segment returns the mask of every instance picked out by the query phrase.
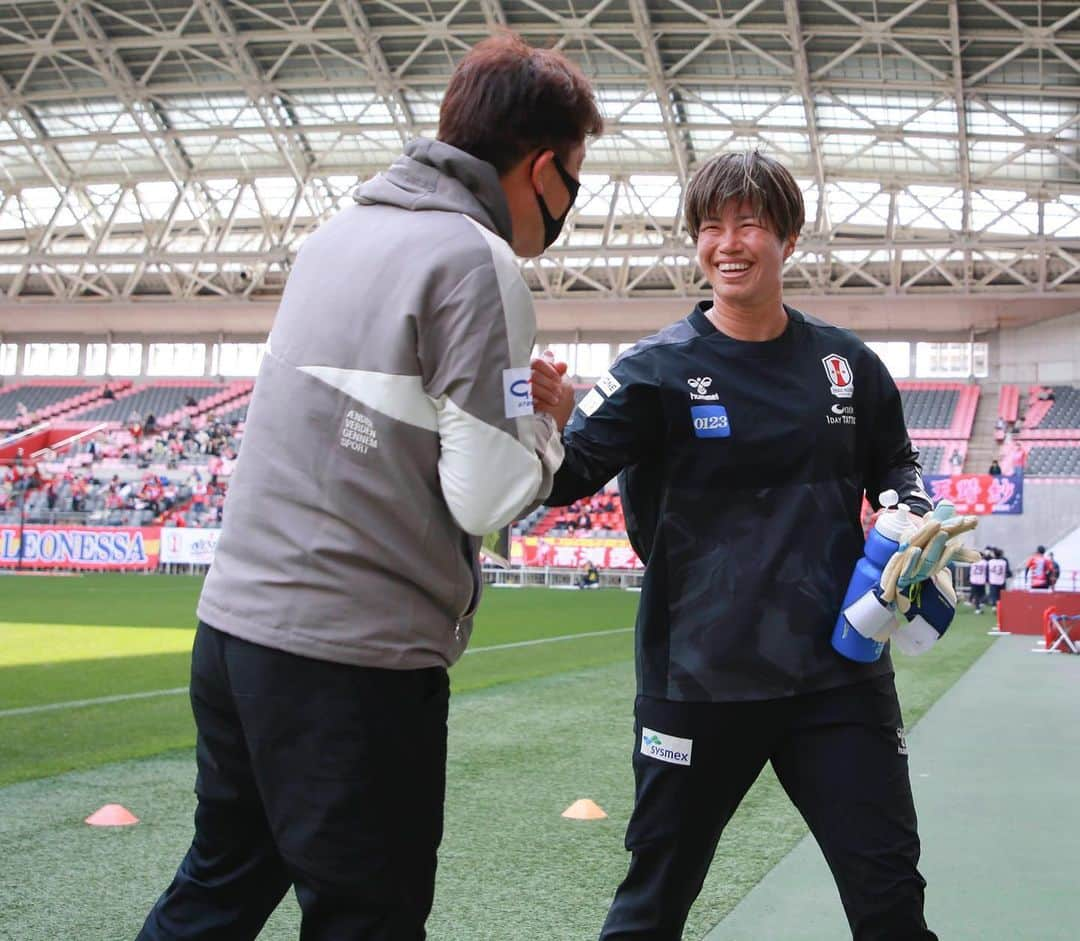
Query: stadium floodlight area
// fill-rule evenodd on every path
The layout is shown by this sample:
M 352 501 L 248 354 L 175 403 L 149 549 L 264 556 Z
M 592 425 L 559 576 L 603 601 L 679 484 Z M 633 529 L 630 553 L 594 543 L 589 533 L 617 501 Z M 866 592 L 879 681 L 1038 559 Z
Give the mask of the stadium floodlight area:
M 605 0 L 584 4 L 465 0 L 454 4 L 404 5 L 387 0 L 258 4 L 215 0 L 170 5 L 139 0 L 3 2 L 0 16 L 0 286 L 8 300 L 275 298 L 304 236 L 349 199 L 354 182 L 383 168 L 412 136 L 434 134 L 442 89 L 466 48 L 506 24 L 537 45 L 555 44 L 580 61 L 595 82 L 610 131 L 591 150 L 578 205 L 553 251 L 524 270 L 537 296 L 554 299 L 692 296 L 703 287 L 681 219 L 682 188 L 702 160 L 717 151 L 761 147 L 793 168 L 808 195 L 808 223 L 784 277 L 788 292 L 841 295 L 1021 293 L 1033 297 L 1080 293 L 1080 93 L 1080 18 L 1074 0 L 956 0 L 887 5 L 816 0 L 772 0 L 719 7 L 665 0 Z

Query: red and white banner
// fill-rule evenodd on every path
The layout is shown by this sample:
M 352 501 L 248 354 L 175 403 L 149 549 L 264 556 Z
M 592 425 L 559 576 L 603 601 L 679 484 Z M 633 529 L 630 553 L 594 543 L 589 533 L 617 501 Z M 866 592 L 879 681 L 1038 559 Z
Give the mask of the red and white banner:
M 161 563 L 166 564 L 193 564 L 208 565 L 212 563 L 217 544 L 221 533 L 220 529 L 183 528 L 177 527 L 163 527 L 161 531 Z
M 616 569 L 640 569 L 644 566 L 626 539 L 609 538 L 553 537 L 517 536 L 512 538 L 510 560 L 512 564 L 531 567 L 554 567 L 577 568 L 586 562 L 591 562 L 599 568 Z
M 1018 514 L 1023 513 L 1023 499 L 1024 479 L 1022 473 L 1009 476 L 981 474 L 944 476 L 925 476 L 924 480 L 928 491 L 935 503 L 944 499 L 951 501 L 955 506 L 956 512 L 963 515 Z
M 73 569 L 91 571 L 139 571 L 156 569 L 159 561 L 160 527 L 77 527 L 28 525 L 24 528 L 20 547 L 20 528 L 16 525 L 1 525 L 0 530 L 0 567 L 11 568 L 21 567 L 37 569 Z

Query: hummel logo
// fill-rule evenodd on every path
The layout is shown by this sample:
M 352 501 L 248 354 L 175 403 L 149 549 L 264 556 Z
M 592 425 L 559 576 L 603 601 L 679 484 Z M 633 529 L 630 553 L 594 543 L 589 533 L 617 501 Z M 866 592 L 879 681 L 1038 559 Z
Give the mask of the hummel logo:
M 704 395 L 713 382 L 712 377 L 696 377 L 687 380 L 688 384 L 692 388 L 699 394 Z
M 838 415 L 853 415 L 855 410 L 853 406 L 843 406 L 838 403 L 834 403 L 831 407 L 832 413 Z

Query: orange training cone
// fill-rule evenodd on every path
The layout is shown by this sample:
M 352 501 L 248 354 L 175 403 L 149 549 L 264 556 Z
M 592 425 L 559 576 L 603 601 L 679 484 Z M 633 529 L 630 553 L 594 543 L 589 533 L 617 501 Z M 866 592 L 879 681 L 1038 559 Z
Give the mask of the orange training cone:
M 577 800 L 560 815 L 567 819 L 587 820 L 604 819 L 608 816 L 604 810 L 591 799 L 584 798 Z
M 85 819 L 85 823 L 92 826 L 125 826 L 137 824 L 140 820 L 124 807 L 118 804 L 107 804 Z

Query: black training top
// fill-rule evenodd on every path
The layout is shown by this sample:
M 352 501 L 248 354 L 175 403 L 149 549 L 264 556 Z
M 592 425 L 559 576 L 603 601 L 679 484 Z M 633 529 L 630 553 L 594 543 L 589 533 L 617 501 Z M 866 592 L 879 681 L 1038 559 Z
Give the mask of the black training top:
M 576 408 L 564 434 L 566 456 L 547 504 L 564 505 L 593 492 L 618 473 L 630 542 L 647 565 L 636 627 L 636 664 L 640 694 L 680 701 L 726 701 L 776 698 L 854 683 L 892 671 L 887 651 L 876 664 L 847 661 L 831 648 L 830 638 L 854 565 L 862 553 L 861 500 L 864 490 L 875 508 L 879 492 L 892 488 L 920 515 L 929 509 L 915 449 L 908 438 L 898 389 L 878 357 L 855 335 L 786 307 L 789 323 L 781 336 L 766 342 L 737 341 L 718 331 L 704 313 L 712 304 L 705 301 L 688 316 L 624 352 Z

